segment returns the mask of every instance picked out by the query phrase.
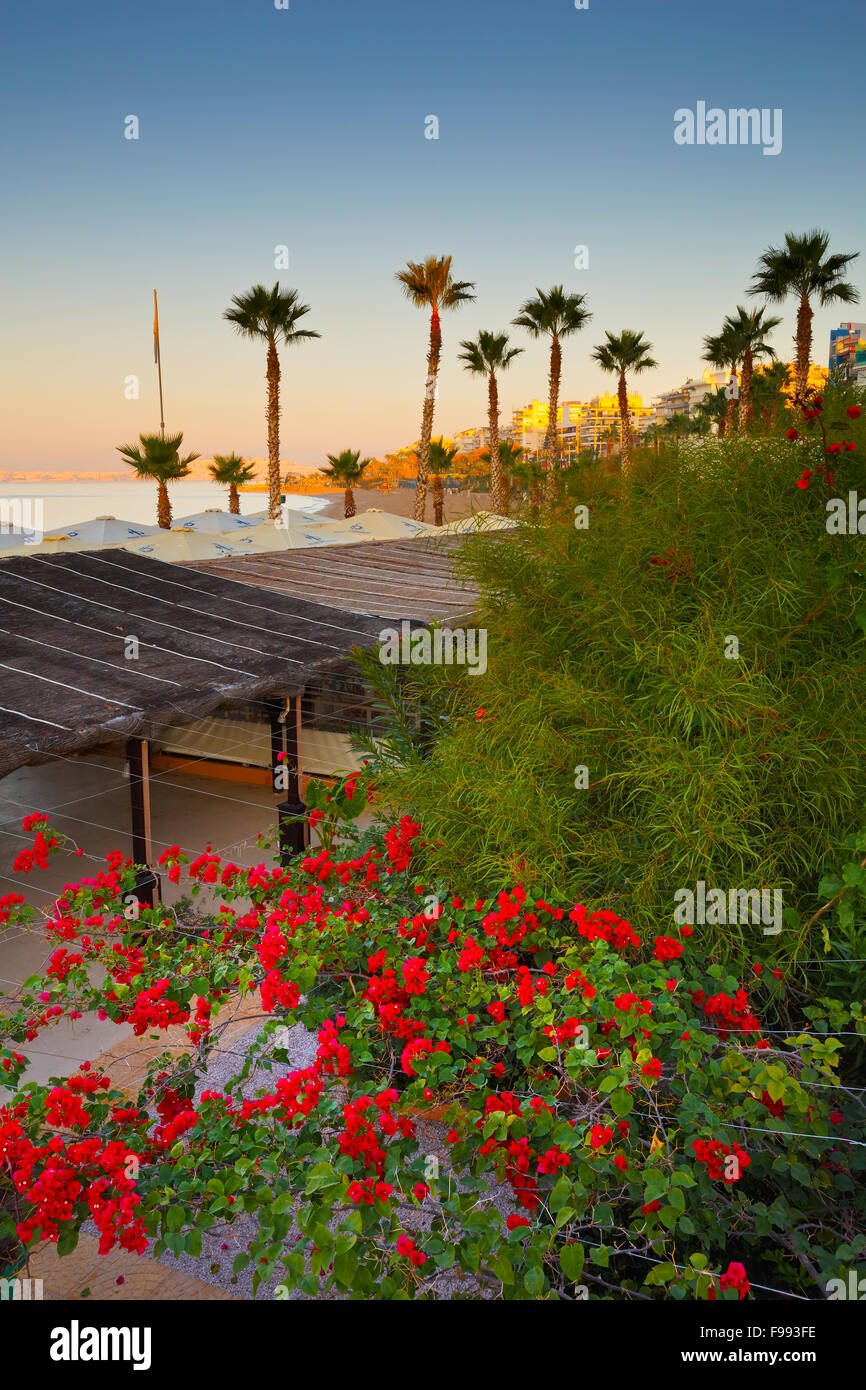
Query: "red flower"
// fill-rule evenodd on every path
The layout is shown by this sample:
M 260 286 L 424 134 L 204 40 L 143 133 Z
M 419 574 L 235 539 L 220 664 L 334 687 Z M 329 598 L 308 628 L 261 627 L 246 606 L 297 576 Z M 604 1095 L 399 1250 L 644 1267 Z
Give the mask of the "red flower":
M 414 1240 L 402 1233 L 398 1238 L 396 1247 L 398 1254 L 404 1257 L 408 1257 L 412 1264 L 416 1266 L 422 1266 L 426 1261 L 426 1257 L 416 1246 Z
M 794 429 L 789 429 L 786 433 L 787 438 L 792 441 L 796 441 L 799 437 L 798 431 Z
M 506 1220 L 506 1226 L 510 1232 L 521 1227 L 529 1227 L 531 1223 L 527 1218 L 516 1214 L 510 1214 Z
M 589 1140 L 592 1147 L 597 1149 L 609 1143 L 613 1138 L 613 1131 L 609 1128 L 605 1127 L 600 1124 L 596 1124 L 590 1129 Z
M 850 419 L 859 418 L 861 413 L 861 407 L 856 405 L 854 406 L 849 406 L 846 410 L 846 414 Z
M 662 1071 L 662 1064 L 659 1058 L 653 1058 L 641 1067 L 642 1074 L 656 1078 L 660 1076 Z
M 730 1262 L 727 1271 L 720 1277 L 720 1286 L 722 1291 L 731 1288 L 738 1290 L 740 1300 L 744 1299 L 751 1289 L 744 1266 L 740 1263 Z

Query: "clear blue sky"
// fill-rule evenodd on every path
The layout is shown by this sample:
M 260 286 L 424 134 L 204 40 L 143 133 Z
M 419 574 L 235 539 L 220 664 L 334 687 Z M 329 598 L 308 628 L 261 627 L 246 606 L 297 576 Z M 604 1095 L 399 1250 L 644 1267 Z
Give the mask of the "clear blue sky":
M 505 328 L 533 287 L 561 282 L 588 295 L 595 320 L 565 351 L 564 396 L 585 399 L 610 384 L 588 360 L 604 329 L 639 328 L 653 341 L 660 365 L 639 387 L 650 397 L 700 369 L 701 340 L 741 301 L 759 251 L 786 231 L 826 226 L 837 250 L 860 250 L 863 240 L 863 58 L 866 18 L 864 0 L 727 0 L 592 0 L 586 12 L 563 0 L 297 0 L 281 12 L 269 0 L 45 0 L 4 14 L 3 128 L 5 421 L 0 467 L 115 467 L 114 445 L 158 424 L 151 342 L 151 289 L 159 287 L 167 420 L 196 451 L 265 455 L 263 353 L 238 339 L 220 317 L 232 294 L 275 278 L 274 246 L 288 244 L 291 268 L 278 274 L 313 307 L 308 321 L 324 338 L 284 353 L 283 457 L 312 462 L 349 445 L 380 454 L 418 437 L 427 322 L 402 299 L 393 274 L 407 259 L 451 252 L 457 276 L 477 282 L 477 303 L 443 319 L 445 347 L 435 429 L 446 433 L 485 420 L 484 388 L 457 365 L 458 341 L 482 328 Z M 783 150 L 768 158 L 756 147 L 678 147 L 672 114 L 701 100 L 710 106 L 783 108 Z M 512 330 L 526 352 L 502 382 L 503 413 L 547 392 L 545 349 Z M 825 361 L 828 329 L 843 317 L 866 317 L 861 309 L 817 311 L 815 356 Z M 787 310 L 775 344 L 788 357 L 794 316 Z M 141 376 L 141 400 L 125 401 L 122 384 L 129 373 Z M 140 140 L 123 139 L 124 117 L 140 117 Z M 589 246 L 590 270 L 574 269 L 575 245 Z M 426 116 L 439 117 L 439 140 L 424 139 Z M 866 293 L 866 261 L 856 264 L 854 278 Z

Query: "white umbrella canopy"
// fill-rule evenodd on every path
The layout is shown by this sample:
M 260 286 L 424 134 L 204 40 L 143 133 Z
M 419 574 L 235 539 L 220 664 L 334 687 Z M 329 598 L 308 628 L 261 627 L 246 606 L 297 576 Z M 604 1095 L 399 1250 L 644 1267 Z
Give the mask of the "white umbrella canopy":
M 75 541 L 86 541 L 96 545 L 114 544 L 147 536 L 159 529 L 156 525 L 143 524 L 115 518 L 114 516 L 99 516 L 93 519 L 62 528 L 62 533 Z
M 7 549 L 22 549 L 24 545 L 28 544 L 28 536 L 32 537 L 31 545 L 36 543 L 40 533 L 26 532 L 19 530 L 7 530 L 0 528 L 0 552 Z
M 208 509 L 173 520 L 172 529 L 189 529 L 197 532 L 212 533 L 232 533 L 247 530 L 261 525 L 267 518 L 267 514 L 263 512 L 254 516 L 245 516 L 218 509 Z
M 192 561 L 253 554 L 273 553 L 316 543 L 314 536 L 308 541 L 300 532 L 290 533 L 268 521 L 247 531 L 219 534 L 180 529 L 162 530 L 155 535 L 124 545 L 127 550 L 172 562 Z
M 54 532 L 45 535 L 41 541 L 31 544 L 21 543 L 21 536 L 17 537 L 19 544 L 15 546 L 6 546 L 0 550 L 0 557 L 4 558 L 16 556 L 65 552 L 71 553 L 102 548 L 101 543 L 90 540 L 73 539 L 67 532 Z
M 439 528 L 435 528 L 439 534 L 460 534 L 476 531 L 488 531 L 512 528 L 519 524 L 514 520 L 488 511 L 481 511 L 446 524 Z
M 423 534 L 432 534 L 440 529 L 426 523 L 418 523 L 413 520 L 375 509 L 370 509 L 353 517 L 321 523 L 317 529 L 319 535 L 330 541 L 357 542 L 379 539 L 404 539 Z

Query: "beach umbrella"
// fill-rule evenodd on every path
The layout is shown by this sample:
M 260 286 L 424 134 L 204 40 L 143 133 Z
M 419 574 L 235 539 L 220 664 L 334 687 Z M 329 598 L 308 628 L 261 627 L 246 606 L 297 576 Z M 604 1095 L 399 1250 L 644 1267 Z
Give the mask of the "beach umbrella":
M 61 528 L 63 534 L 75 541 L 86 541 L 96 546 L 109 545 L 143 537 L 153 533 L 159 528 L 155 525 L 143 524 L 115 518 L 114 516 L 99 516 L 93 519 Z
M 407 539 L 418 535 L 436 533 L 440 528 L 376 509 L 370 509 L 353 517 L 320 523 L 316 531 L 323 539 L 348 543 L 382 539 Z
M 233 533 L 257 527 L 267 519 L 267 513 L 263 512 L 255 516 L 244 516 L 217 509 L 208 509 L 173 520 L 172 529 L 191 530 L 202 533 Z
M 22 544 L 20 536 L 16 538 L 20 544 L 6 547 L 0 549 L 0 558 L 18 557 L 30 555 L 67 552 L 72 553 L 102 548 L 100 543 L 88 540 L 74 539 L 66 532 L 58 532 L 44 535 L 43 539 L 37 543 Z
M 0 552 L 6 549 L 22 549 L 24 545 L 28 543 L 27 539 L 28 535 L 32 537 L 31 544 L 35 544 L 40 538 L 39 533 L 25 532 L 18 530 L 6 530 L 0 529 Z
M 269 521 L 243 532 L 219 534 L 180 529 L 162 530 L 152 536 L 126 544 L 124 548 L 132 552 L 171 562 L 193 561 L 254 554 L 276 553 L 292 548 L 299 548 L 318 543 L 312 531 L 308 540 L 301 530 L 288 531 Z
M 514 528 L 518 524 L 515 520 L 487 511 L 480 511 L 455 521 L 448 523 L 437 529 L 439 534 L 461 534 L 477 531 L 489 531 Z

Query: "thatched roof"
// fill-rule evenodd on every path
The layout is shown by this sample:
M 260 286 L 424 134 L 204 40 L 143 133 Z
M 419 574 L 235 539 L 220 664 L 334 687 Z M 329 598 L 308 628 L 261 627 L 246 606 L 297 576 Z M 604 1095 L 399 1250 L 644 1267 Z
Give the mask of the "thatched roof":
M 117 549 L 0 559 L 0 776 L 46 755 L 70 753 L 129 736 L 152 738 L 169 725 L 201 719 L 216 708 L 296 694 L 320 672 L 340 666 L 353 646 L 372 646 L 383 625 L 379 616 L 362 617 L 279 593 L 263 593 L 218 574 L 202 573 Z M 125 656 L 130 636 L 138 640 L 138 659 Z
M 279 593 L 288 594 L 359 614 L 374 614 L 391 620 L 416 619 L 423 622 L 454 620 L 471 612 L 476 596 L 475 591 L 459 584 L 453 577 L 451 556 L 463 544 L 463 537 L 423 537 L 401 541 L 386 540 L 314 549 L 295 549 L 266 554 L 239 556 L 191 562 L 187 568 L 252 584 Z

